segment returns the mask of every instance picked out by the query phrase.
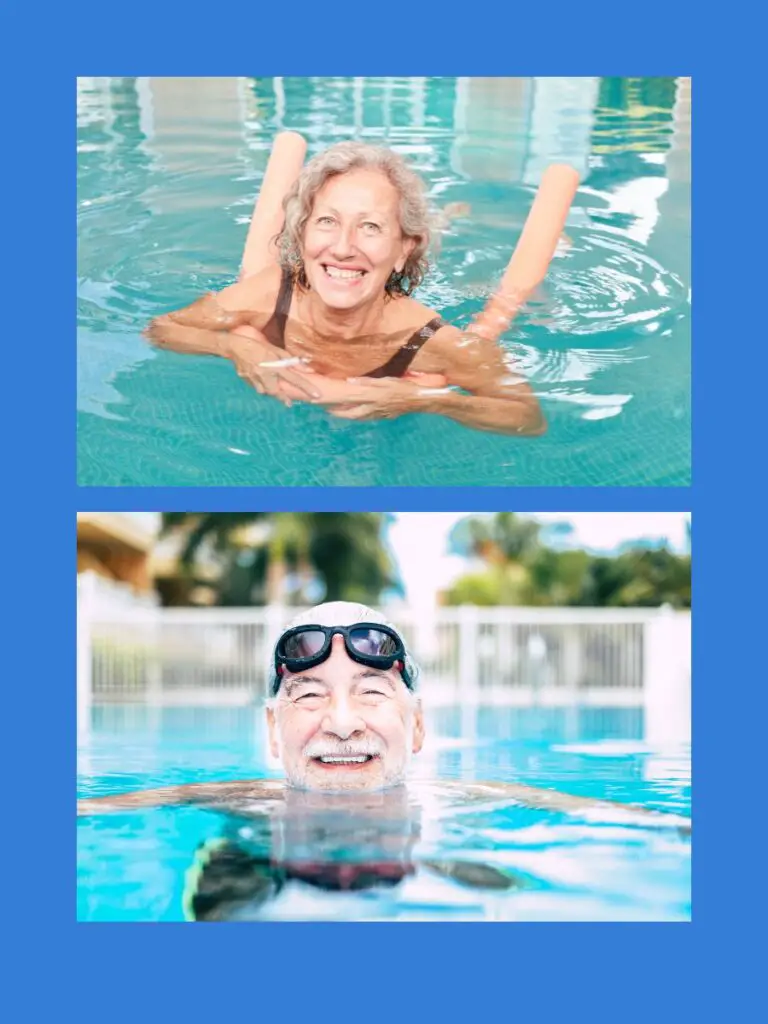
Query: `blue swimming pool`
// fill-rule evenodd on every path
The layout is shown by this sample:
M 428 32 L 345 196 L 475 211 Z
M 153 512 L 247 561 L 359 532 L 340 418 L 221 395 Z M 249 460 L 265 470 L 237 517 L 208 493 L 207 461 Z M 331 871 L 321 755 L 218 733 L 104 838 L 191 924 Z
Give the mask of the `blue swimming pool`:
M 79 79 L 78 98 L 78 479 L 85 485 L 687 485 L 690 480 L 690 87 L 687 79 L 407 79 L 403 78 L 161 79 Z M 151 350 L 139 334 L 150 318 L 230 283 L 236 276 L 250 214 L 275 133 L 285 127 L 303 132 L 313 153 L 342 138 L 386 142 L 407 157 L 424 178 L 434 206 L 467 202 L 470 212 L 449 224 L 419 298 L 462 327 L 480 310 L 507 263 L 545 165 L 558 160 L 576 165 L 582 180 L 566 229 L 569 241 L 556 256 L 545 284 L 502 341 L 532 380 L 551 426 L 543 438 L 515 439 L 478 432 L 437 416 L 413 415 L 375 423 L 348 423 L 307 405 L 287 409 L 241 382 L 228 362 Z
M 84 921 L 180 921 L 200 863 L 200 850 L 219 850 L 225 841 L 280 880 L 262 901 L 251 901 L 240 916 L 246 919 L 545 920 L 689 920 L 691 911 L 691 842 L 672 822 L 690 816 L 690 747 L 681 745 L 655 750 L 643 742 L 643 712 L 634 708 L 447 708 L 433 709 L 428 718 L 429 743 L 416 762 L 406 807 L 383 818 L 368 810 L 349 813 L 304 807 L 275 817 L 257 808 L 229 813 L 186 807 L 97 815 L 78 819 L 78 919 Z M 259 708 L 153 708 L 142 705 L 103 705 L 92 708 L 90 729 L 80 738 L 78 796 L 87 797 L 180 783 L 275 776 L 275 768 L 266 759 Z M 514 782 L 658 810 L 669 814 L 670 827 L 653 827 L 610 813 L 567 813 L 525 806 L 493 796 L 469 804 L 445 798 L 435 780 L 469 783 L 484 780 Z M 317 884 L 321 866 L 331 864 L 338 870 L 371 871 L 371 864 L 386 865 L 379 883 L 341 891 Z M 301 871 L 284 871 L 284 865 L 299 863 Z

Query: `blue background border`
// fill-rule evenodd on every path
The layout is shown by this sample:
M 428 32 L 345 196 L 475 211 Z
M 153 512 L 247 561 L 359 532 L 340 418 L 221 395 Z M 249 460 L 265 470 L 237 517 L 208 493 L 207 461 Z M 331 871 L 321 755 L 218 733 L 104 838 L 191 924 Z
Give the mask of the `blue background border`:
M 355 5 L 353 15 L 315 3 L 300 17 L 298 4 L 254 5 L 227 16 L 227 4 L 71 3 L 54 12 L 10 0 L 0 11 L 4 79 L 5 287 L 4 502 L 6 630 L 4 751 L 6 764 L 4 915 L 17 966 L 6 984 L 6 1005 L 17 988 L 25 1006 L 12 1019 L 47 1020 L 73 1010 L 79 1021 L 197 1020 L 232 1011 L 252 1019 L 339 1015 L 435 1020 L 526 1015 L 541 1019 L 678 1021 L 702 1013 L 750 1020 L 763 999 L 753 994 L 759 969 L 745 942 L 749 916 L 756 915 L 762 852 L 755 833 L 764 812 L 748 805 L 763 719 L 765 667 L 755 658 L 764 604 L 759 539 L 765 531 L 756 492 L 763 425 L 765 358 L 762 183 L 748 178 L 749 156 L 762 114 L 750 108 L 749 47 L 756 45 L 755 26 L 721 10 L 706 41 L 699 5 L 676 3 L 610 4 L 473 7 L 465 21 L 445 5 Z M 511 506 L 523 510 L 694 509 L 694 689 L 695 789 L 694 922 L 690 925 L 415 925 L 402 930 L 372 925 L 236 925 L 207 929 L 76 924 L 74 891 L 75 587 L 75 513 L 77 509 L 223 509 L 227 508 L 492 509 Z M 75 83 L 76 74 L 456 74 L 692 74 L 696 112 L 695 234 L 694 486 L 678 491 L 601 489 L 525 490 L 316 491 L 77 489 L 75 485 Z

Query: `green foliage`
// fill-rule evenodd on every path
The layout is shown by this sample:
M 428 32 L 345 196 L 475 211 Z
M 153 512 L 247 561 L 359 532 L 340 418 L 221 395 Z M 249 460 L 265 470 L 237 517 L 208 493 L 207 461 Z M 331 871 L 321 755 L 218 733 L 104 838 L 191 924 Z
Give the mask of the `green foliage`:
M 177 572 L 189 584 L 182 588 L 161 587 L 161 597 L 172 594 L 167 603 L 188 603 L 190 590 L 201 581 L 198 563 L 204 545 L 212 550 L 220 571 L 214 584 L 216 604 L 231 606 L 264 604 L 277 598 L 291 605 L 322 600 L 355 600 L 376 604 L 383 590 L 399 586 L 394 566 L 382 538 L 386 516 L 375 513 L 166 513 L 163 517 L 163 533 L 182 532 L 183 538 Z M 247 534 L 245 528 L 262 527 Z
M 451 536 L 452 549 L 485 562 L 485 569 L 460 577 L 445 595 L 446 604 L 614 607 L 657 607 L 665 603 L 677 608 L 691 608 L 691 555 L 677 555 L 666 548 L 626 550 L 615 556 L 595 556 L 584 550 L 554 550 L 541 543 L 539 525 L 531 520 L 523 520 L 514 513 L 505 512 L 489 517 L 471 517 L 458 523 Z

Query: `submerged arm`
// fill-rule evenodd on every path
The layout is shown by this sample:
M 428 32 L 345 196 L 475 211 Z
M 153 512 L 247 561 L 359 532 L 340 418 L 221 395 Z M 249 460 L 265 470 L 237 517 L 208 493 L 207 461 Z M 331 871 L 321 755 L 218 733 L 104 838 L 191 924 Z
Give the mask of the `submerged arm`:
M 582 814 L 586 811 L 595 811 L 605 818 L 658 827 L 676 827 L 684 836 L 691 833 L 690 819 L 668 812 L 654 810 L 646 807 L 595 798 L 579 796 L 523 784 L 500 782 L 469 783 L 456 786 L 477 800 L 506 796 L 517 802 L 538 809 L 563 811 L 567 813 Z
M 256 798 L 274 794 L 282 788 L 281 784 L 262 780 L 241 780 L 229 782 L 198 783 L 144 790 L 109 796 L 87 798 L 77 801 L 77 817 L 93 814 L 111 813 L 126 810 L 144 809 L 193 804 L 208 805 L 245 797 Z

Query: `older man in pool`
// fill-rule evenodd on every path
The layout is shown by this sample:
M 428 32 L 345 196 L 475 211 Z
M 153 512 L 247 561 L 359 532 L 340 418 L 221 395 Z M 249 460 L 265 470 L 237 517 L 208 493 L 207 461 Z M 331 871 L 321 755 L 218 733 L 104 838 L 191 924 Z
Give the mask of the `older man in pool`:
M 301 614 L 280 634 L 272 649 L 268 666 L 269 694 L 266 715 L 271 753 L 281 761 L 286 781 L 252 779 L 229 782 L 188 784 L 78 801 L 78 815 L 134 808 L 190 804 L 240 812 L 260 811 L 294 793 L 341 796 L 403 789 L 411 758 L 422 749 L 426 729 L 418 689 L 419 669 L 399 632 L 376 611 L 363 605 L 331 601 Z M 429 796 L 442 805 L 492 800 L 578 814 L 590 809 L 606 816 L 651 825 L 690 829 L 690 823 L 674 815 L 517 784 L 501 782 L 457 782 L 443 780 L 428 784 Z
M 388 788 L 403 783 L 411 756 L 421 750 L 424 737 L 424 724 L 420 701 L 415 692 L 417 669 L 397 632 L 368 609 L 329 606 L 309 613 L 310 622 L 297 622 L 282 635 L 275 646 L 272 673 L 273 699 L 266 711 L 272 754 L 281 759 L 289 784 L 310 790 L 339 791 Z M 351 617 L 354 621 L 345 626 L 340 624 Z

